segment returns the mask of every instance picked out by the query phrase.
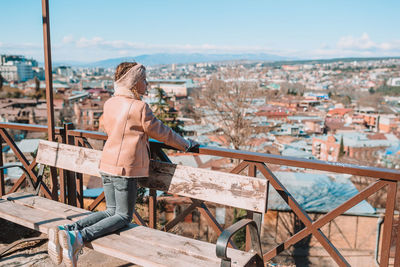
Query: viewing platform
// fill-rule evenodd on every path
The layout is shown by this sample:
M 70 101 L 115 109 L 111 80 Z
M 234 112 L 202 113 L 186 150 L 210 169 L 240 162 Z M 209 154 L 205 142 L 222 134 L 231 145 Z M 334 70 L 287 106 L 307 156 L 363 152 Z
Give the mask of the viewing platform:
M 307 260 L 310 264 L 314 261 L 323 262 L 327 266 L 371 266 L 378 262 L 380 266 L 396 266 L 400 265 L 399 215 L 396 209 L 397 195 L 400 172 L 396 170 L 323 161 L 228 149 L 202 146 L 193 156 L 209 156 L 227 159 L 234 166 L 227 172 L 265 179 L 269 188 L 265 213 L 261 219 L 260 232 L 264 262 L 284 262 L 285 258 L 292 257 L 299 266 Z M 145 217 L 134 217 L 135 223 L 151 228 L 166 231 L 174 231 L 174 227 L 179 225 L 181 229 L 189 229 L 185 225 L 207 224 L 206 228 L 215 233 L 195 232 L 198 238 L 215 243 L 217 236 L 233 222 L 234 209 L 209 202 L 200 205 L 192 205 L 185 197 L 163 195 L 151 188 L 147 197 Z M 83 180 L 81 174 L 64 170 L 51 177 L 50 185 L 41 186 L 40 194 L 46 198 L 56 200 L 71 206 L 84 208 Z M 10 148 L 35 181 L 37 176 L 35 169 L 36 160 L 28 161 L 17 145 L 10 133 L 14 131 L 47 132 L 47 126 L 15 123 L 0 123 L 0 131 L 1 141 Z M 71 129 L 66 125 L 55 129 L 57 142 L 82 147 L 92 148 L 93 143 L 97 146 L 108 138 L 104 133 Z M 151 154 L 153 159 L 170 162 L 168 155 L 162 149 L 174 149 L 151 139 Z M 6 193 L 4 173 L 0 176 L 1 197 L 17 192 L 25 184 L 26 176 L 22 175 Z M 383 200 L 386 209 L 379 211 L 365 200 L 377 193 Z M 368 182 L 364 187 L 356 189 L 349 179 L 350 176 L 364 177 Z M 86 209 L 94 211 L 105 198 L 101 193 Z M 160 199 L 167 204 L 167 213 L 163 214 L 157 207 Z M 251 211 L 243 212 L 239 217 L 256 218 L 255 213 Z M 250 236 L 248 233 L 243 250 L 250 251 Z M 175 216 L 165 216 L 172 207 Z M 285 166 L 287 171 L 279 170 L 278 166 Z M 179 154 L 174 154 L 174 160 L 179 161 Z M 187 236 L 188 232 L 182 231 Z

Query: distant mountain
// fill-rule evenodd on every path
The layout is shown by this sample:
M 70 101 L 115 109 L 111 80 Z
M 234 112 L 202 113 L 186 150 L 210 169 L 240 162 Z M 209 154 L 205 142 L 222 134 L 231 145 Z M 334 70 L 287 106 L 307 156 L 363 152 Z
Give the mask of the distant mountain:
M 52 61 L 52 67 L 64 66 L 87 67 L 94 67 L 115 68 L 120 63 L 126 61 L 130 62 L 135 61 L 143 64 L 147 66 L 169 64 L 179 64 L 190 63 L 211 62 L 236 61 L 261 61 L 266 62 L 266 65 L 273 66 L 279 66 L 285 64 L 291 65 L 294 64 L 320 64 L 340 61 L 344 62 L 377 60 L 394 59 L 399 59 L 400 57 L 374 57 L 366 58 L 350 57 L 346 58 L 308 59 L 291 58 L 262 53 L 258 54 L 202 54 L 198 53 L 188 54 L 176 53 L 178 54 L 157 53 L 159 54 L 141 55 L 134 57 L 123 57 L 104 60 L 93 62 L 65 61 Z M 44 62 L 39 62 L 39 66 L 44 66 Z
M 157 53 L 159 54 L 142 55 L 134 57 L 125 57 L 103 60 L 91 63 L 85 64 L 83 65 L 90 67 L 99 67 L 112 68 L 116 67 L 120 63 L 126 61 L 135 61 L 147 65 L 174 64 L 196 63 L 205 62 L 235 61 L 243 60 L 256 61 L 276 61 L 293 60 L 293 58 L 288 58 L 275 55 L 261 53 L 259 54 L 202 54 L 198 53 L 190 54 L 175 54 Z

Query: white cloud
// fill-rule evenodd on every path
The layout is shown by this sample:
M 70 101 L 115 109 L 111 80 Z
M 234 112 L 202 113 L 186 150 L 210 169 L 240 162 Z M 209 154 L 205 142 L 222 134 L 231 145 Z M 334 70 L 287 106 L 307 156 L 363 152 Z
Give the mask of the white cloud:
M 106 40 L 101 37 L 95 37 L 88 39 L 83 37 L 74 41 L 75 48 L 86 49 L 88 48 L 93 49 L 98 49 L 104 51 L 114 51 L 121 53 L 127 54 L 130 52 L 137 52 L 139 50 L 147 51 L 147 53 L 167 52 L 204 52 L 213 53 L 236 52 L 258 52 L 271 53 L 274 51 L 269 48 L 261 46 L 220 46 L 209 44 L 202 44 L 198 45 L 188 44 L 153 44 L 120 40 Z M 64 37 L 63 42 L 66 43 L 66 37 Z M 70 37 L 68 41 L 73 40 Z
M 399 56 L 400 54 L 400 41 L 389 41 L 380 43 L 373 41 L 367 33 L 364 33 L 359 36 L 343 36 L 334 44 L 323 43 L 319 48 L 315 49 L 301 50 L 296 48 L 292 49 L 280 50 L 258 45 L 250 46 L 224 45 L 216 45 L 207 43 L 201 44 L 154 44 L 139 42 L 135 42 L 120 40 L 107 40 L 101 37 L 86 38 L 84 37 L 73 41 L 73 45 L 78 49 L 90 50 L 93 53 L 100 54 L 104 57 L 112 57 L 115 55 L 137 55 L 143 53 L 217 53 L 265 53 L 298 58 L 316 58 L 339 57 L 350 57 Z
M 66 35 L 68 36 L 64 36 L 62 40 L 62 43 L 67 44 L 69 44 L 73 42 L 74 40 L 74 39 L 73 35 Z
M 297 47 L 283 49 L 277 48 L 273 49 L 270 47 L 259 45 L 217 45 L 208 43 L 198 44 L 169 44 L 153 43 L 135 42 L 123 40 L 108 40 L 98 36 L 89 38 L 87 37 L 77 37 L 71 34 L 66 35 L 59 40 L 52 43 L 52 54 L 53 60 L 69 60 L 92 61 L 120 56 L 136 56 L 141 54 L 166 53 L 213 53 L 217 54 L 226 53 L 265 53 L 296 58 L 321 58 L 346 57 L 400 56 L 400 40 L 393 40 L 382 42 L 376 42 L 366 32 L 358 36 L 352 35 L 340 37 L 336 43 L 323 43 L 317 48 L 300 49 Z M 43 60 L 43 48 L 42 43 L 16 43 L 18 44 L 0 42 L 1 53 L 16 54 L 23 54 L 35 58 L 39 60 Z
M 351 35 L 340 37 L 338 41 L 331 45 L 325 43 L 321 44 L 319 48 L 307 51 L 298 51 L 298 54 L 303 57 L 316 58 L 349 57 L 361 57 L 400 56 L 400 40 L 395 40 L 383 42 L 380 43 L 373 40 L 367 33 L 364 33 L 359 36 L 355 36 Z
M 373 49 L 377 48 L 377 44 L 371 40 L 368 34 L 364 33 L 360 36 L 362 37 L 345 36 L 340 38 L 337 44 L 337 47 L 341 49 L 357 49 L 362 50 Z
M 390 42 L 386 42 L 378 43 L 373 41 L 367 33 L 363 33 L 360 37 L 349 36 L 341 37 L 338 42 L 337 44 L 337 48 L 345 50 L 353 50 L 360 51 L 360 52 L 368 50 L 373 51 L 386 51 L 395 50 L 400 51 L 400 42 L 399 40 L 395 40 Z

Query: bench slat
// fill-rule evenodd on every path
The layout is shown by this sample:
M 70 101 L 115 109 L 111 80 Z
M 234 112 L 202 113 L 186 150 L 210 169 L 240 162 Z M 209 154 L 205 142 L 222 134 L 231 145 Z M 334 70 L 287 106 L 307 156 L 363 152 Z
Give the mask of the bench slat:
M 99 161 L 101 157 L 101 151 L 82 147 L 75 146 L 54 142 L 44 140 L 40 140 L 37 154 L 36 158 L 36 162 L 39 163 L 76 172 L 87 174 L 95 176 L 100 177 L 100 175 L 98 171 Z
M 24 226 L 47 234 L 49 228 L 55 226 L 69 223 L 70 221 L 60 216 L 55 216 L 47 212 L 39 211 L 28 206 L 20 205 L 4 199 L 0 199 L 0 216 L 5 219 Z
M 139 184 L 145 187 L 152 188 L 170 193 L 216 203 L 228 206 L 264 213 L 267 189 L 267 181 L 263 179 L 222 172 L 203 169 L 180 165 L 171 164 L 153 161 L 151 164 L 150 179 L 144 180 Z
M 140 186 L 167 192 L 173 194 L 190 197 L 225 205 L 263 213 L 265 213 L 267 189 L 267 183 L 266 179 L 262 179 L 234 174 L 160 162 L 151 161 L 150 166 L 150 174 L 149 178 L 140 180 Z M 101 151 L 53 142 L 40 140 L 36 162 L 72 171 L 96 176 L 100 176 L 98 171 L 99 161 L 101 157 Z
M 119 233 L 119 235 L 114 234 L 96 240 L 92 242 L 92 247 L 97 251 L 129 261 L 146 266 L 163 266 L 164 258 L 168 257 L 168 266 L 219 266 L 220 261 L 215 255 L 215 245 L 205 242 L 187 238 L 172 234 L 144 227 L 131 224 L 130 228 Z M 14 215 L 12 218 L 8 215 L 4 217 L 15 220 L 15 216 L 19 216 L 19 223 L 31 228 L 36 222 L 59 218 L 50 225 L 52 226 L 65 223 L 64 218 L 71 218 L 74 222 L 82 217 L 78 215 L 84 215 L 88 213 L 86 210 L 70 206 L 44 198 L 20 193 L 15 193 L 7 196 L 14 198 L 13 202 L 7 201 L 0 202 L 0 214 L 4 216 L 8 209 L 12 208 Z M 236 266 L 242 266 L 255 254 L 228 248 L 228 255 L 236 261 Z M 46 233 L 49 225 L 45 224 L 41 224 L 40 231 Z M 157 250 L 157 259 L 153 254 L 152 250 Z M 172 262 L 169 257 L 173 257 Z

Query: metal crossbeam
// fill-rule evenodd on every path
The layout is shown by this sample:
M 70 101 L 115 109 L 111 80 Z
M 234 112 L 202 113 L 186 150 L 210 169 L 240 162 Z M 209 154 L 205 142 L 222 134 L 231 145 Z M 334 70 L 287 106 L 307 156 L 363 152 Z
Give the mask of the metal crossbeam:
M 0 134 L 13 151 L 14 153 L 23 165 L 24 167 L 28 172 L 30 176 L 33 180 L 36 183 L 38 179 L 36 175 L 33 171 L 33 169 L 36 165 L 35 159 L 32 163 L 29 163 L 29 162 L 15 143 L 11 137 L 5 129 L 0 128 Z M 52 199 L 52 196 L 49 189 L 42 183 L 41 184 L 41 190 L 43 193 L 47 198 Z M 18 181 L 18 186 L 17 184 L 18 188 L 22 182 L 22 181 L 26 179 L 26 175 L 24 173 Z
M 162 229 L 163 230 L 167 232 L 169 231 L 180 222 L 190 213 L 202 204 L 204 202 L 194 199 L 190 199 L 192 200 L 192 204 L 183 211 L 176 217 L 172 220 L 167 223 Z
M 304 224 L 308 228 L 309 228 L 314 236 L 321 244 L 335 261 L 339 266 L 350 266 L 350 265 L 341 254 L 320 229 L 312 227 L 312 220 L 305 211 L 294 198 L 286 189 L 284 186 L 270 170 L 266 167 L 264 163 L 257 163 L 256 166 L 262 173 L 270 182 L 271 184 L 277 191 L 289 206 L 292 210 Z

